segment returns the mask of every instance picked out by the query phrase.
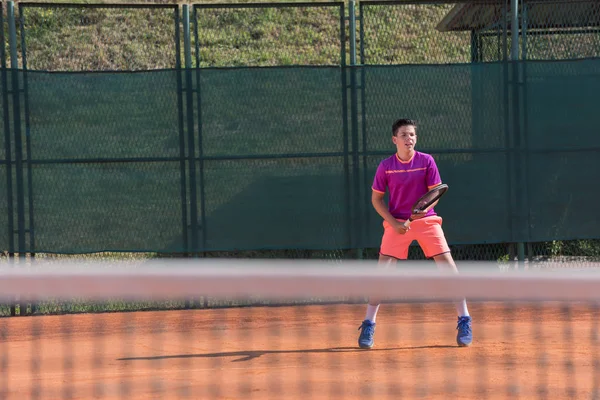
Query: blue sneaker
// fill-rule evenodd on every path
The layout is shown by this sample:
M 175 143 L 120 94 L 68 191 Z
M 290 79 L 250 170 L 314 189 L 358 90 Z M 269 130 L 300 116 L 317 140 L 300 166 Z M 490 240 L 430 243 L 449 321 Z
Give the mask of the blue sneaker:
M 374 343 L 375 323 L 368 320 L 364 320 L 359 328 L 361 331 L 358 341 L 359 347 L 365 349 L 369 349 L 373 347 Z
M 472 321 L 470 316 L 463 316 L 458 318 L 457 328 L 458 332 L 456 338 L 458 346 L 463 347 L 469 346 L 472 342 L 472 334 L 471 321 Z

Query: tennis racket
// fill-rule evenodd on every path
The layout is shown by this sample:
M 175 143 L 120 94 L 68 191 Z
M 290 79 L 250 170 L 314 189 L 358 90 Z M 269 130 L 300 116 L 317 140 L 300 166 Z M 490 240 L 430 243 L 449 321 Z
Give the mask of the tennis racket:
M 412 209 L 412 213 L 415 214 L 429 211 L 433 207 L 434 203 L 440 199 L 448 190 L 448 185 L 444 184 L 441 184 L 436 186 L 430 190 L 415 202 Z M 412 216 L 404 222 L 404 225 L 407 229 L 413 221 Z

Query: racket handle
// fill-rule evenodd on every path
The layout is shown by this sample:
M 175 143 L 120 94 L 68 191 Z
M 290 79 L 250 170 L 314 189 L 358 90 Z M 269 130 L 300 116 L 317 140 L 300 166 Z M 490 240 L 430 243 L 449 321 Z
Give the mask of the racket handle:
M 403 224 L 405 228 L 408 228 L 412 222 L 412 219 L 410 218 L 406 220 Z

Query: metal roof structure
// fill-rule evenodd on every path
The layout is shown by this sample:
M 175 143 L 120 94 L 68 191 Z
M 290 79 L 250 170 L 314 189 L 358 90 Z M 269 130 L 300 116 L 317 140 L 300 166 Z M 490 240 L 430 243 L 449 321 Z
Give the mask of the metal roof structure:
M 529 1 L 525 0 L 526 20 L 527 29 L 556 29 L 583 28 L 600 27 L 600 1 L 596 0 L 539 0 Z M 504 7 L 508 7 L 507 14 L 510 14 L 510 2 L 499 1 L 494 2 L 490 0 L 456 4 L 435 28 L 442 32 L 480 30 L 496 26 L 504 26 Z M 511 30 L 511 17 L 506 18 L 507 30 Z

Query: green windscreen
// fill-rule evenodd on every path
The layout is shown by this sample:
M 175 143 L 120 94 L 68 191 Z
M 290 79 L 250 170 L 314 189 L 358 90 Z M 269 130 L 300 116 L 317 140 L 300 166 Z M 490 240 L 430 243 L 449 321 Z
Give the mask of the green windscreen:
M 191 70 L 189 86 L 184 71 L 67 73 L 19 71 L 19 81 L 28 83 L 21 126 L 24 160 L 20 172 L 13 159 L 13 176 L 23 176 L 23 196 L 19 199 L 12 181 L 14 213 L 21 200 L 30 251 L 75 253 L 101 250 L 185 252 L 272 249 L 335 249 L 377 247 L 382 233 L 381 220 L 370 205 L 370 186 L 379 161 L 394 153 L 390 129 L 395 118 L 413 118 L 419 121 L 417 149 L 433 154 L 449 191 L 436 208 L 443 219 L 448 240 L 453 244 L 490 243 L 596 238 L 600 210 L 592 202 L 600 164 L 600 117 L 595 100 L 600 89 L 600 59 L 570 61 L 530 61 L 517 65 L 522 80 L 516 91 L 511 79 L 515 69 L 511 63 L 432 65 L 363 66 L 356 69 L 357 90 L 350 90 L 350 68 L 309 66 L 299 67 L 208 68 Z M 8 226 L 8 182 L 5 144 L 0 153 L 0 205 L 0 224 Z M 0 244 L 8 249 L 8 229 L 0 230 Z

